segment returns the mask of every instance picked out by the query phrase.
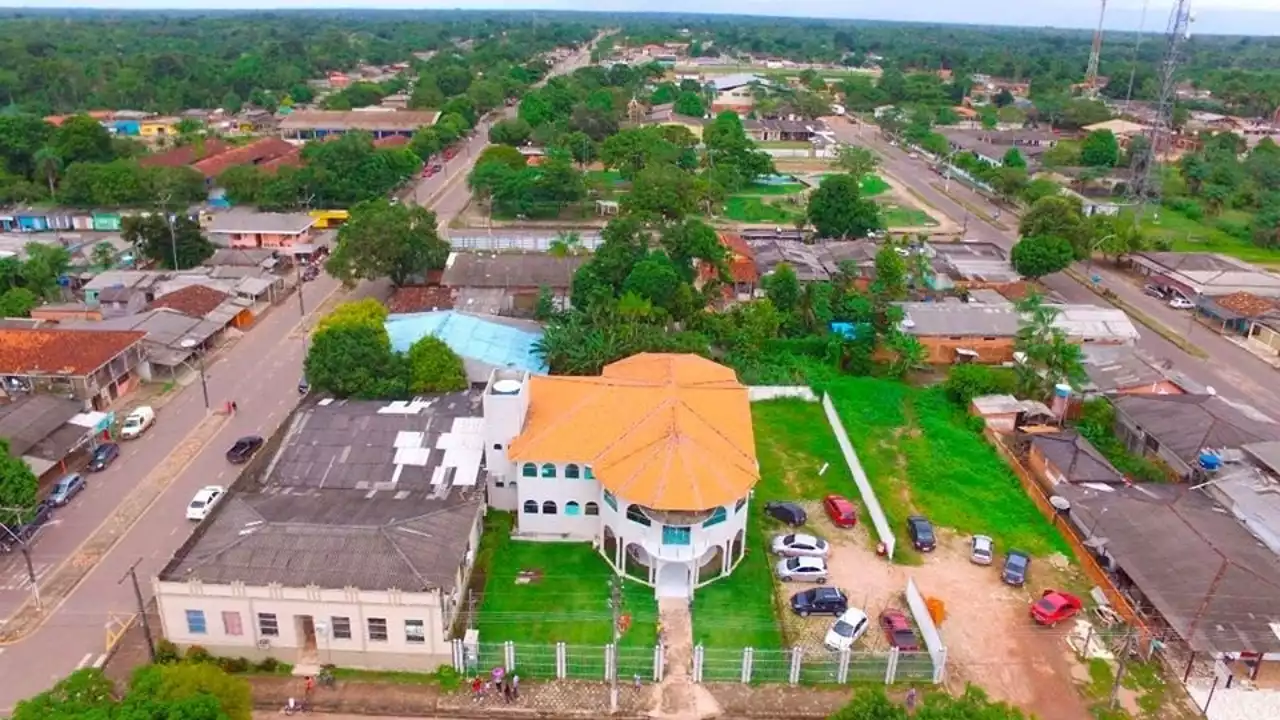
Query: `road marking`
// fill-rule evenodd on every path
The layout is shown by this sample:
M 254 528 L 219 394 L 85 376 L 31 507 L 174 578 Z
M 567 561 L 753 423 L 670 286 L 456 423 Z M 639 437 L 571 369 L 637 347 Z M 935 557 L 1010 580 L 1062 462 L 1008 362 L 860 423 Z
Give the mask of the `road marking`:
M 84 668 L 91 661 L 93 657 L 93 653 L 87 653 L 76 666 L 76 670 Z
M 107 659 L 107 655 L 105 653 L 99 655 L 94 661 L 92 665 L 93 668 L 101 668 L 105 663 Z

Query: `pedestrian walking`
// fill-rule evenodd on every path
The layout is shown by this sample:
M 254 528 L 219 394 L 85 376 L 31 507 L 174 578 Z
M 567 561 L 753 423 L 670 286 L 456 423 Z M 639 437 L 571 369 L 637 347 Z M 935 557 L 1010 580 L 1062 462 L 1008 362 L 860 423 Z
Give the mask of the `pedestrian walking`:
M 513 699 L 518 700 L 519 698 L 519 683 L 520 679 L 517 673 L 511 676 L 511 683 L 512 693 Z
M 231 403 L 231 409 L 233 413 L 239 412 L 238 411 L 238 406 L 237 402 L 233 400 Z
M 505 703 L 510 704 L 513 699 L 513 692 L 510 678 L 505 678 L 502 684 L 502 690 Z
M 478 674 L 473 680 L 471 686 L 473 694 L 473 702 L 480 702 L 483 682 Z
M 314 687 L 315 682 L 313 676 L 307 676 L 305 679 L 305 693 L 304 697 L 309 699 L 313 693 Z
M 915 687 L 909 689 L 906 695 L 906 707 L 909 713 L 914 713 L 918 692 Z

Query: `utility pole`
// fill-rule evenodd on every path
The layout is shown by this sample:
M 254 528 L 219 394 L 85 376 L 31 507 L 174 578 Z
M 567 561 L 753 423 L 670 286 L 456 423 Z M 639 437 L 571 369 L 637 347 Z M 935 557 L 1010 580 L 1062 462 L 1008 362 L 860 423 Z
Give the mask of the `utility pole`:
M 1110 695 L 1109 707 L 1113 709 L 1116 707 L 1118 700 L 1118 695 L 1125 672 L 1126 672 L 1132 645 L 1135 635 L 1131 626 L 1126 633 L 1123 644 L 1113 684 Z
M 295 263 L 297 270 L 297 291 L 301 318 L 306 316 L 306 312 L 303 295 L 303 288 L 304 282 L 301 263 Z
M 169 202 L 172 197 L 172 193 L 166 193 L 161 199 L 161 207 L 165 221 L 169 231 L 171 242 L 171 250 L 174 270 L 180 270 L 176 241 L 176 235 L 172 215 L 169 209 Z
M 611 581 L 610 602 L 612 614 L 612 622 L 613 666 L 610 681 L 610 714 L 616 714 L 618 710 L 619 699 L 618 676 L 618 646 L 620 639 L 619 629 L 621 604 L 621 580 L 617 574 L 612 574 Z
M 137 605 L 137 609 L 152 664 L 156 661 L 156 648 L 151 631 L 145 605 L 136 574 L 136 567 L 143 559 L 139 557 L 128 569 L 116 584 L 123 584 L 126 579 L 131 579 Z
M 33 599 L 37 609 L 43 609 L 42 601 L 39 591 L 38 584 L 26 539 L 19 537 L 8 524 L 0 524 L 0 528 L 4 529 L 6 534 L 16 543 L 24 558 Z M 10 514 L 19 528 L 23 523 L 23 516 L 31 511 L 29 509 L 21 508 L 0 508 L 0 512 Z

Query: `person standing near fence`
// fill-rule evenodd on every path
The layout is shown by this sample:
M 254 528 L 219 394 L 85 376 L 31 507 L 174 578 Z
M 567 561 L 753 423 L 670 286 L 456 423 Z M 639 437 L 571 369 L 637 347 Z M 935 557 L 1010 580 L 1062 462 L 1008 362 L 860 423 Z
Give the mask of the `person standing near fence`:
M 909 714 L 914 714 L 915 707 L 917 702 L 918 692 L 916 688 L 912 687 L 908 691 L 906 695 L 906 708 Z
M 512 696 L 515 701 L 519 699 L 519 678 L 518 674 L 511 674 L 511 684 Z

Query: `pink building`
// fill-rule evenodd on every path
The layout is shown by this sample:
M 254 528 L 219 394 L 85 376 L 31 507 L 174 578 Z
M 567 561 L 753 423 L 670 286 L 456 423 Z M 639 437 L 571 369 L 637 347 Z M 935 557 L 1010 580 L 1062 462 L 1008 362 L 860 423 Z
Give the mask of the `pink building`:
M 234 210 L 227 212 L 215 214 L 206 229 L 215 245 L 233 248 L 291 249 L 303 245 L 309 245 L 313 239 L 313 228 L 317 220 L 306 213 L 266 213 Z

